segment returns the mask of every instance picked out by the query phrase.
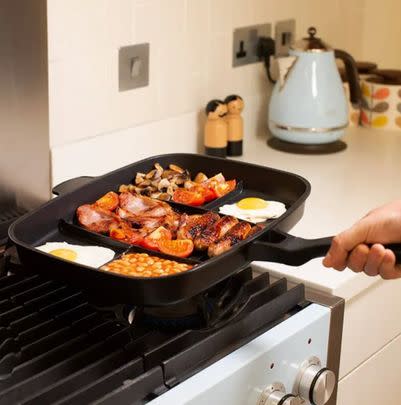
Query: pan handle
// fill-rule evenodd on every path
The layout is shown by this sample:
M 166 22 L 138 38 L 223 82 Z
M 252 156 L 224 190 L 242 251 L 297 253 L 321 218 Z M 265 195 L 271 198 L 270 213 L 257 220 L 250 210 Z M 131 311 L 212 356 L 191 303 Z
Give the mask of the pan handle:
M 301 265 L 315 258 L 325 256 L 330 247 L 333 237 L 328 237 L 316 239 L 305 239 L 275 230 L 268 231 L 267 238 L 257 240 L 250 244 L 248 252 L 248 257 L 249 261 L 267 261 L 280 263 L 295 266 Z M 401 244 L 389 244 L 384 246 L 395 253 L 397 263 L 401 265 Z
M 71 179 L 67 180 L 53 187 L 52 192 L 55 195 L 59 196 L 73 191 L 88 183 L 94 179 L 94 177 L 90 176 L 81 176 Z
M 296 266 L 303 264 L 314 258 L 325 256 L 331 244 L 332 237 L 328 237 L 317 239 L 305 239 L 293 236 L 284 232 L 274 230 L 270 230 L 265 239 L 259 239 L 250 244 L 248 255 L 249 261 L 264 261 L 277 262 L 289 265 Z

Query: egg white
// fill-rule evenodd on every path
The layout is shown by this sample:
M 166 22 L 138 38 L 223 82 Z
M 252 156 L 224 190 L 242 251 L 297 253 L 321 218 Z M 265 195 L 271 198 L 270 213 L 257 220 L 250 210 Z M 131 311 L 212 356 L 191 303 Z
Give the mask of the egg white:
M 219 211 L 221 214 L 230 215 L 243 220 L 254 223 L 264 222 L 269 219 L 277 218 L 284 214 L 286 211 L 285 205 L 283 203 L 276 201 L 266 201 L 267 207 L 259 209 L 251 209 L 247 210 L 239 208 L 236 204 L 226 204 L 219 208 Z
M 88 266 L 95 267 L 99 267 L 113 259 L 116 253 L 112 250 L 104 247 L 96 246 L 86 246 L 76 245 L 70 244 L 66 242 L 47 242 L 46 244 L 35 248 L 41 251 L 48 253 L 54 250 L 59 249 L 68 249 L 73 251 L 77 254 L 77 258 L 73 262 Z

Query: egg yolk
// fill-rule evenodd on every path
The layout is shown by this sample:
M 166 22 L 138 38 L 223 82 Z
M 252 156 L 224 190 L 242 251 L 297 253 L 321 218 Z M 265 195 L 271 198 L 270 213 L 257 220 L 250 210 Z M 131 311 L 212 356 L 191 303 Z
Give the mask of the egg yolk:
M 49 254 L 51 254 L 57 257 L 67 260 L 71 261 L 75 261 L 77 258 L 78 254 L 74 251 L 73 250 L 60 248 L 61 249 L 55 249 L 51 251 L 49 251 Z
M 260 198 L 252 197 L 248 197 L 250 198 L 245 198 L 236 203 L 236 204 L 240 209 L 247 210 L 254 210 L 266 208 L 268 206 L 268 202 Z

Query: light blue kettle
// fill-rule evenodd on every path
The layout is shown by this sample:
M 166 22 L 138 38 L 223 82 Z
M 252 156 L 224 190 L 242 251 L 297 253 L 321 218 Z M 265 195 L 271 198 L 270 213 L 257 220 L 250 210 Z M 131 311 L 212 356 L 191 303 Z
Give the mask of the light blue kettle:
M 355 62 L 351 55 L 341 50 L 334 50 L 320 39 L 316 37 L 316 29 L 312 27 L 308 29 L 309 36 L 293 44 L 289 52 L 289 56 L 278 59 L 279 77 L 273 89 L 269 105 L 268 127 L 273 135 L 284 141 L 303 144 L 324 144 L 336 141 L 343 135 L 348 123 L 348 104 L 336 63 L 335 58 L 341 59 L 344 63 L 350 89 L 350 99 L 353 104 L 359 104 L 361 97 L 358 74 Z

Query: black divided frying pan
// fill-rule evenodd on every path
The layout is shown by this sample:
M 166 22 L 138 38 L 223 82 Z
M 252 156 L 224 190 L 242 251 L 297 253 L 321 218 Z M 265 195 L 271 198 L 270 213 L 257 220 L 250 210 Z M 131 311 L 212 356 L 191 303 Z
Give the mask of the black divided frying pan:
M 235 273 L 254 260 L 274 261 L 292 265 L 300 265 L 313 258 L 325 255 L 331 243 L 331 238 L 308 240 L 292 236 L 285 233 L 295 225 L 303 215 L 305 201 L 310 192 L 310 185 L 304 178 L 290 173 L 252 164 L 194 154 L 168 154 L 148 158 L 99 177 L 82 177 L 68 181 L 56 187 L 53 191 L 58 196 L 34 211 L 20 218 L 9 228 L 9 238 L 16 245 L 20 260 L 26 268 L 72 284 L 87 291 L 95 297 L 112 304 L 124 303 L 137 305 L 156 306 L 172 304 L 195 296 Z M 209 176 L 222 172 L 226 179 L 236 179 L 239 184 L 233 192 L 200 208 L 196 208 L 173 204 L 175 208 L 188 213 L 218 209 L 222 204 L 234 202 L 248 196 L 256 196 L 285 203 L 288 210 L 279 219 L 268 221 L 264 229 L 234 246 L 222 255 L 212 258 L 196 255 L 183 260 L 197 265 L 193 269 L 176 275 L 154 278 L 138 278 L 115 274 L 66 261 L 36 250 L 35 247 L 50 241 L 66 241 L 70 243 L 103 246 L 113 249 L 117 255 L 127 251 L 147 251 L 139 247 L 126 245 L 108 237 L 87 231 L 76 224 L 75 213 L 77 206 L 93 202 L 108 191 L 117 191 L 120 184 L 131 183 L 137 172 L 148 172 L 156 161 L 165 167 L 173 163 L 190 170 L 192 176 L 201 171 Z M 165 256 L 159 253 L 149 252 L 154 255 Z

